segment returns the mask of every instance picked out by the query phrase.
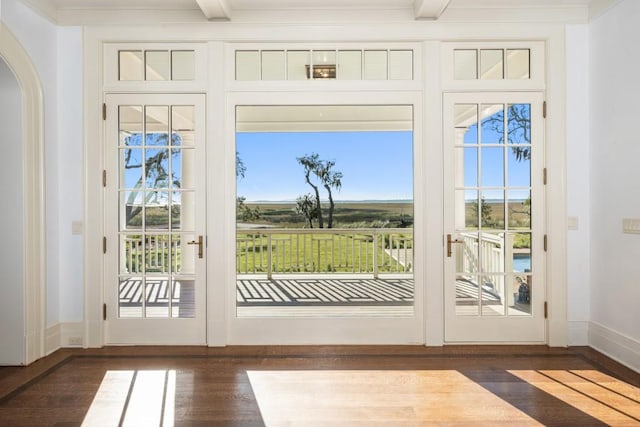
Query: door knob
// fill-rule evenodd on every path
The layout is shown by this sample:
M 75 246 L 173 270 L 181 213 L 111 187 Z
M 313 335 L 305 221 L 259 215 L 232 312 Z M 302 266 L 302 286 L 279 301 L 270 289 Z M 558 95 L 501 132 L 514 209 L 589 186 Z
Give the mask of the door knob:
M 196 240 L 194 240 L 186 243 L 189 245 L 198 245 L 198 258 L 203 258 L 203 237 L 201 234 L 196 242 Z
M 459 244 L 464 243 L 464 241 L 458 239 L 452 240 L 452 236 L 451 234 L 447 234 L 447 257 L 451 257 L 452 255 L 452 244 Z

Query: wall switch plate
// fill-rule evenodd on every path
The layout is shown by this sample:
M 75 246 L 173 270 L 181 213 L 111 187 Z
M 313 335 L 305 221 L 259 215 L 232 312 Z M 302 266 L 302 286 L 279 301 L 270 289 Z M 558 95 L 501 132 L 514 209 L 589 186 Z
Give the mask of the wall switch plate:
M 578 217 L 574 216 L 570 216 L 567 220 L 569 230 L 578 230 L 579 226 L 579 221 Z
M 75 235 L 81 235 L 83 232 L 83 222 L 81 221 L 73 221 L 72 224 L 72 234 Z
M 623 233 L 630 234 L 640 234 L 640 218 L 624 218 L 623 221 Z

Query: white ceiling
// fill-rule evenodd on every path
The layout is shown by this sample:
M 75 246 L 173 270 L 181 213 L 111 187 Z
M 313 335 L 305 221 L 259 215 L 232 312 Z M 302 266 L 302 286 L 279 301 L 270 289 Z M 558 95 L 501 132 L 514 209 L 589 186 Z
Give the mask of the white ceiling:
M 92 15 L 102 16 L 106 19 L 116 19 L 118 13 L 162 13 L 164 23 L 171 12 L 176 18 L 175 22 L 206 20 L 255 21 L 266 16 L 296 16 L 296 18 L 307 16 L 311 21 L 314 16 L 339 18 L 345 14 L 366 19 L 373 16 L 386 17 L 390 19 L 449 20 L 472 20 L 475 15 L 491 16 L 491 11 L 495 11 L 496 15 L 507 11 L 540 17 L 546 14 L 571 17 L 574 21 L 595 16 L 619 0 L 22 0 L 53 20 L 64 23 L 83 24 L 82 17 Z

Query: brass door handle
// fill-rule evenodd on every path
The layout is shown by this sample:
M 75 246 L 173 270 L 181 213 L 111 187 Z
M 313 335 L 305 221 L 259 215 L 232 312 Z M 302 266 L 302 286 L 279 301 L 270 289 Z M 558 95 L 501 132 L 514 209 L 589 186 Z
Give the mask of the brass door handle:
M 459 244 L 464 243 L 464 241 L 458 239 L 452 240 L 452 236 L 451 234 L 447 234 L 447 257 L 451 257 L 452 255 L 452 244 Z
M 201 234 L 196 242 L 196 240 L 194 240 L 186 243 L 189 245 L 198 245 L 198 258 L 203 258 L 203 237 Z

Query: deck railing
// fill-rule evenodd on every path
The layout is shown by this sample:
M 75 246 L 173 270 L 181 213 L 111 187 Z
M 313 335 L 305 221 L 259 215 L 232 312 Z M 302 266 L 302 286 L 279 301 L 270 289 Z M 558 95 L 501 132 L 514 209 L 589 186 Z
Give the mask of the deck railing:
M 380 273 L 405 273 L 413 271 L 413 229 L 360 229 L 278 229 L 238 230 L 236 236 L 236 269 L 238 274 L 265 274 L 269 279 L 274 274 L 309 273 L 368 273 L 377 278 Z

